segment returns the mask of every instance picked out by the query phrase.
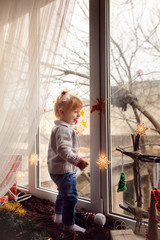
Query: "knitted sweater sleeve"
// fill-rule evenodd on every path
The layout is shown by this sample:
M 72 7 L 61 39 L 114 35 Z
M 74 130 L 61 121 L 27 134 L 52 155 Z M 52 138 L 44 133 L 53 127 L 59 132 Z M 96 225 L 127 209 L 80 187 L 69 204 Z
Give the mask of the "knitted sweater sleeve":
M 78 142 L 77 145 L 73 146 L 73 138 L 72 133 L 68 128 L 64 127 L 61 126 L 61 127 L 57 129 L 56 134 L 56 144 L 57 152 L 60 157 L 76 166 L 78 165 L 81 160 L 81 159 L 78 155 L 77 151 L 75 152 L 73 148 L 78 148 Z

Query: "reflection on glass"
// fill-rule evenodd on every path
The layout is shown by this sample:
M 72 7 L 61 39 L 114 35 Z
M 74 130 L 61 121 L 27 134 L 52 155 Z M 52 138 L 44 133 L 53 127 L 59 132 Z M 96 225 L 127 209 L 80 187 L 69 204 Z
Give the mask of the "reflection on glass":
M 43 74 L 41 77 L 40 92 L 40 96 L 46 95 L 43 117 L 42 115 L 39 130 L 39 187 L 46 188 L 52 190 L 56 190 L 56 186 L 50 178 L 47 168 L 47 157 L 48 143 L 52 127 L 53 127 L 55 118 L 53 110 L 55 100 L 62 90 L 71 90 L 73 93 L 78 95 L 83 102 L 84 105 L 82 114 L 78 122 L 85 121 L 87 126 L 79 137 L 80 139 L 81 147 L 79 151 L 79 155 L 85 160 L 90 161 L 90 94 L 89 71 L 89 17 L 88 19 L 89 11 L 89 1 L 79 1 L 77 0 L 75 6 L 70 27 L 69 32 L 67 36 L 65 48 L 62 56 L 59 61 L 59 64 L 55 66 L 56 72 L 54 70 L 54 76 L 49 75 L 52 71 L 53 65 L 49 69 L 49 64 L 46 63 L 46 73 L 44 76 L 44 62 L 41 56 L 41 63 L 43 70 Z M 79 197 L 90 199 L 90 183 L 84 174 L 78 169 L 77 175 L 78 183 L 78 189 Z M 50 82 L 49 89 L 45 89 L 45 81 L 49 80 Z M 49 60 L 54 56 L 52 51 L 49 52 L 46 45 L 46 50 L 50 56 Z M 90 176 L 90 167 L 89 165 L 85 171 Z M 45 11 L 44 7 L 41 11 L 41 15 Z M 49 37 L 46 41 L 50 41 Z M 47 30 L 51 32 L 51 29 Z M 50 6 L 49 4 L 47 8 Z
M 148 1 L 131 0 L 127 1 L 113 0 L 111 3 L 111 47 L 110 51 L 111 65 L 111 125 L 112 147 L 112 188 L 111 211 L 113 212 L 126 215 L 132 215 L 118 206 L 125 203 L 125 201 L 137 207 L 136 196 L 136 191 L 134 184 L 133 164 L 134 160 L 130 157 L 124 156 L 124 172 L 126 176 L 127 191 L 123 192 L 117 192 L 118 183 L 122 169 L 121 153 L 115 150 L 118 145 L 128 151 L 133 151 L 133 147 L 131 134 L 136 135 L 137 124 L 144 124 L 148 129 L 145 135 L 140 136 L 139 152 L 143 154 L 148 154 L 157 156 L 160 155 L 160 150 L 159 146 L 160 140 L 160 126 L 159 122 L 160 110 L 160 71 L 159 64 L 157 60 L 159 55 L 159 45 L 158 38 L 160 31 L 158 1 Z M 140 162 L 140 180 L 142 195 L 142 208 L 147 210 L 150 205 L 151 190 L 155 187 L 153 179 L 157 177 L 153 172 L 153 163 Z M 158 182 L 158 187 L 160 183 Z

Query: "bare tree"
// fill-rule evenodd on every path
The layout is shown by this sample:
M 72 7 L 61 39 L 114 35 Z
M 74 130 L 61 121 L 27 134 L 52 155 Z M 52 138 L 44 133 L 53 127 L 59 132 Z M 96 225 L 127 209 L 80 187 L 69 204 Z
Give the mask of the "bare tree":
M 150 107 L 154 108 L 155 111 L 160 109 L 160 106 L 157 104 L 160 92 L 155 92 L 155 97 L 152 96 L 155 89 L 154 84 L 158 84 L 159 73 L 157 69 L 158 64 L 155 64 L 159 56 L 160 46 L 158 39 L 160 11 L 157 7 L 146 10 L 150 1 L 147 0 L 143 1 L 135 1 L 129 0 L 121 3 L 119 10 L 120 12 L 118 16 L 111 18 L 111 40 L 111 103 L 113 106 L 117 106 L 117 111 L 121 110 L 118 117 L 122 117 L 127 123 L 127 124 L 133 133 L 135 124 L 140 124 L 144 117 L 149 120 L 153 127 L 153 130 L 160 134 L 160 125 L 157 119 L 157 116 L 150 111 Z M 46 65 L 46 63 L 41 63 L 41 65 L 45 65 L 45 67 L 52 68 L 57 71 L 55 75 L 43 75 L 42 77 L 51 82 L 59 81 L 77 84 L 81 88 L 82 96 L 89 93 L 89 37 L 87 27 L 81 28 L 73 22 L 70 29 L 69 39 L 66 45 L 66 50 L 63 57 L 63 63 L 59 66 Z M 83 24 L 89 25 L 88 6 L 86 5 L 86 1 L 77 1 L 79 18 L 83 19 Z M 135 120 L 133 123 L 133 118 L 130 120 L 125 114 L 129 105 L 132 111 Z M 145 9 L 147 12 L 149 21 L 144 18 Z M 145 21 L 151 22 L 149 26 L 147 24 L 144 28 Z M 124 29 L 121 29 L 123 23 Z M 86 90 L 83 89 L 87 86 Z
M 115 31 L 120 26 L 117 26 L 119 19 L 119 17 L 116 22 L 113 22 L 111 34 L 111 82 L 114 86 L 112 90 L 112 94 L 111 103 L 120 108 L 123 112 L 127 111 L 127 106 L 130 106 L 133 112 L 135 119 L 135 123 L 140 124 L 143 115 L 152 125 L 154 130 L 158 133 L 160 133 L 160 125 L 157 119 L 157 114 L 151 113 L 150 111 L 151 107 L 155 112 L 160 109 L 158 104 L 159 94 L 160 93 L 158 88 L 159 84 L 159 78 L 160 71 L 158 71 L 158 64 L 156 63 L 160 50 L 160 45 L 158 39 L 158 30 L 160 25 L 159 21 L 160 17 L 160 10 L 153 8 L 149 9 L 149 1 L 135 1 L 129 0 L 127 3 L 127 14 L 123 13 L 120 19 L 123 19 L 124 31 Z M 147 15 L 147 20 L 144 13 L 148 6 Z M 142 9 L 139 2 L 143 2 L 143 7 Z M 125 118 L 125 113 L 123 113 L 123 118 Z M 147 25 L 146 21 L 151 24 Z M 133 129 L 130 124 L 131 130 Z M 141 7 L 141 10 L 137 9 Z M 155 95 L 153 96 L 153 91 Z M 122 11 L 123 7 L 120 11 Z

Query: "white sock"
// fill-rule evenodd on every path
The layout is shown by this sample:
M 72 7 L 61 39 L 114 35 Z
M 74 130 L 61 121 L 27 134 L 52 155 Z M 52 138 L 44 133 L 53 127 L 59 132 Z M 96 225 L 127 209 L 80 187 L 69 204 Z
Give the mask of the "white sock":
M 62 223 L 62 214 L 55 214 L 54 218 L 54 222 L 57 223 Z
M 84 232 L 87 230 L 75 224 L 74 225 L 68 226 L 65 225 L 64 229 L 66 230 L 73 231 L 79 231 L 84 233 Z

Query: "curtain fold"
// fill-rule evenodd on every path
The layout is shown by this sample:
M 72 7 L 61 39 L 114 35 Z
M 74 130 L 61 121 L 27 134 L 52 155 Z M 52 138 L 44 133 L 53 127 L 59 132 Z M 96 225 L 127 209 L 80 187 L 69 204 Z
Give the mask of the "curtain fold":
M 0 119 L 0 171 L 0 196 L 3 196 L 8 190 L 15 183 L 18 170 L 20 169 L 21 164 L 28 164 L 29 156 L 35 153 L 34 148 L 35 138 L 38 131 L 40 118 L 43 114 L 46 96 L 48 94 L 50 81 L 48 81 L 50 74 L 52 77 L 55 73 L 54 66 L 61 61 L 61 54 L 63 51 L 73 12 L 75 0 L 49 0 L 45 1 L 33 0 L 7 0 L 0 2 L 0 88 L 0 110 L 1 114 Z M 43 91 L 39 91 L 40 82 L 43 87 Z M 46 67 L 52 65 L 52 68 Z M 43 77 L 47 74 L 47 78 Z

